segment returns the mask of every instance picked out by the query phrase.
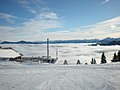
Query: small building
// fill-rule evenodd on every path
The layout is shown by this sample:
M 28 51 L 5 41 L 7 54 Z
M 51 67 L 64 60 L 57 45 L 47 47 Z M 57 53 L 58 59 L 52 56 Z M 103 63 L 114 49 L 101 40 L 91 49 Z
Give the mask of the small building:
M 9 61 L 21 61 L 21 57 L 23 55 L 17 52 L 17 51 L 10 47 L 4 48 L 1 47 L 0 50 L 0 61 L 8 60 Z

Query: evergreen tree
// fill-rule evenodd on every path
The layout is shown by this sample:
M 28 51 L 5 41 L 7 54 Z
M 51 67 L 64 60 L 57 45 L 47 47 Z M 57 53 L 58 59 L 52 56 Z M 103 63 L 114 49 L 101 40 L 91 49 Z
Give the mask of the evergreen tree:
M 92 64 L 94 64 L 94 61 L 92 57 L 91 65 Z
M 107 63 L 106 58 L 104 54 L 104 53 L 103 51 L 101 58 L 101 65 L 103 63 Z
M 118 59 L 116 60 L 120 61 L 120 49 L 118 52 Z
M 76 64 L 79 65 L 77 64 L 81 64 L 79 59 Z
M 87 63 L 85 59 L 85 65 L 89 64 Z
M 94 64 L 96 64 L 96 60 L 94 58 Z
M 114 53 L 113 60 L 110 61 L 115 62 L 119 61 L 117 60 L 117 56 L 116 53 Z
M 67 60 L 64 60 L 64 64 L 63 62 L 64 65 L 68 65 Z

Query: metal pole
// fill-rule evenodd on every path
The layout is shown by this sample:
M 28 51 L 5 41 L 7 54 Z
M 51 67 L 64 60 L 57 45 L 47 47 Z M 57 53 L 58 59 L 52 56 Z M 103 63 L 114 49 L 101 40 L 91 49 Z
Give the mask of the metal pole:
M 58 50 L 56 48 L 56 60 L 58 60 Z
M 47 60 L 49 60 L 49 39 L 47 37 Z

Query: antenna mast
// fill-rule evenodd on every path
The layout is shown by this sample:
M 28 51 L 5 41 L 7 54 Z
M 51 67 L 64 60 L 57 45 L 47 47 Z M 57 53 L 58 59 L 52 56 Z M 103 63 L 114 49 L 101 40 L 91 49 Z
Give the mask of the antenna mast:
M 47 60 L 49 60 L 49 39 L 47 37 Z
M 58 60 L 58 51 L 56 47 L 56 60 Z

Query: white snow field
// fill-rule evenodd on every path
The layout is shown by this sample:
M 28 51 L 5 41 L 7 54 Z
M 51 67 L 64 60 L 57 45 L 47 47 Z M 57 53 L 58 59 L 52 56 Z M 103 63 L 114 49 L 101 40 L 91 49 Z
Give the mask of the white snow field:
M 83 65 L 86 61 L 89 65 L 90 63 L 92 58 L 95 58 L 97 63 L 100 63 L 101 59 L 101 56 L 102 52 L 105 52 L 105 55 L 108 63 L 111 63 L 112 57 L 113 59 L 113 54 L 119 50 L 120 50 L 120 46 L 92 46 L 88 46 L 88 43 L 79 43 L 75 44 L 50 44 L 50 54 L 52 57 L 56 57 L 56 48 L 58 51 L 58 58 L 59 58 L 57 62 L 55 63 L 58 64 L 63 64 L 63 63 L 65 59 L 67 60 L 69 65 L 72 64 L 70 65 L 75 65 L 78 59 Z M 16 50 L 20 53 L 21 53 L 25 56 L 45 56 L 46 54 L 46 44 L 1 44 L 0 46 L 5 47 L 11 47 Z
M 8 62 L 3 61 L 5 62 L 0 62 L 0 90 L 120 90 L 120 63 L 107 64 L 89 65 L 65 65 L 41 64 L 37 64 L 37 63 L 33 65 L 34 64 L 20 63 L 22 64 L 10 61 Z

